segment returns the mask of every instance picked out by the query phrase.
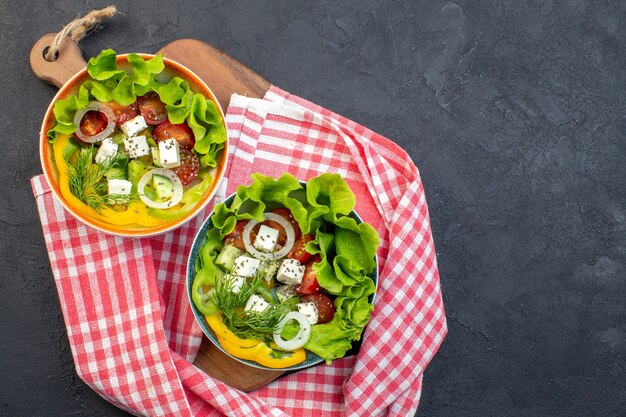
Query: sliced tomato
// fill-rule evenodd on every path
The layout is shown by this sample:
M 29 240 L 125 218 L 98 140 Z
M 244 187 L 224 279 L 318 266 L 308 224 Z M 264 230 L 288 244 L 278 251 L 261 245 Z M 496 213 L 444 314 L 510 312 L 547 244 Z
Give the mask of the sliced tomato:
M 179 177 L 183 186 L 188 184 L 192 182 L 197 176 L 199 171 L 200 165 L 200 161 L 196 154 L 192 152 L 189 148 L 181 147 L 180 150 L 180 159 L 181 165 L 175 168 L 170 169 Z
M 164 141 L 170 139 L 176 139 L 179 143 L 180 146 L 184 146 L 192 149 L 195 144 L 195 138 L 192 130 L 186 123 L 180 124 L 173 124 L 168 121 L 166 121 L 155 128 L 153 135 L 157 142 Z
M 96 110 L 90 110 L 85 113 L 80 122 L 80 126 L 79 127 L 82 133 L 87 136 L 94 136 L 105 130 L 107 126 L 108 122 L 107 118 L 105 114 Z
M 307 243 L 313 240 L 314 236 L 311 234 L 304 234 L 297 238 L 293 248 L 288 255 L 288 258 L 296 259 L 303 264 L 307 262 L 311 258 L 312 254 L 311 254 L 305 250 Z
M 308 295 L 320 293 L 322 290 L 318 282 L 317 275 L 312 265 L 321 261 L 320 255 L 315 255 L 309 262 L 305 264 L 305 269 L 302 281 L 297 287 L 296 290 L 297 293 L 303 295 Z
M 229 234 L 225 236 L 224 241 L 224 245 L 232 245 L 245 252 L 246 250 L 243 240 L 243 231 L 248 222 L 247 220 L 241 220 L 236 223 L 235 229 Z
M 294 218 L 290 210 L 286 208 L 282 207 L 272 210 L 273 213 L 281 216 L 288 220 L 294 229 L 295 234 L 296 238 L 300 236 L 301 232 L 299 226 L 297 222 Z
M 106 105 L 111 108 L 114 112 L 116 119 L 115 124 L 119 126 L 125 123 L 138 115 L 138 105 L 136 100 L 135 102 L 127 106 L 123 106 L 115 102 L 110 102 Z
M 147 123 L 153 125 L 158 125 L 166 121 L 167 121 L 167 113 L 165 105 L 160 99 L 156 92 L 152 91 L 138 98 L 137 101 L 139 111 Z
M 317 324 L 322 324 L 331 321 L 334 316 L 335 308 L 330 298 L 326 294 L 322 293 L 317 293 L 319 294 L 308 295 L 301 297 L 300 301 L 304 303 L 307 302 L 312 302 L 316 305 L 318 312 L 318 319 Z

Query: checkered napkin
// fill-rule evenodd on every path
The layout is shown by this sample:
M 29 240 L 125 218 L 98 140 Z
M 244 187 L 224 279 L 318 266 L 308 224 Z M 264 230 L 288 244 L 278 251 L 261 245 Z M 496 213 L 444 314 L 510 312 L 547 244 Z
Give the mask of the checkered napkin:
M 235 191 L 237 184 L 250 184 L 249 174 L 256 172 L 277 177 L 288 171 L 303 181 L 325 172 L 341 173 L 357 196 L 357 213 L 376 228 L 382 240 L 379 255 L 380 278 L 376 306 L 357 355 L 287 375 L 254 392 L 243 393 L 211 377 L 191 364 L 201 343 L 202 334 L 189 307 L 185 285 L 185 267 L 193 237 L 212 207 L 175 231 L 153 238 L 121 238 L 97 232 L 74 219 L 53 196 L 42 175 L 31 179 L 78 376 L 109 402 L 135 415 L 162 416 L 290 416 L 366 416 L 406 416 L 415 413 L 420 398 L 422 374 L 447 332 L 427 206 L 418 171 L 406 153 L 392 142 L 359 125 L 273 86 L 263 100 L 233 95 L 227 116 L 231 144 L 227 177 L 221 185 L 222 197 Z

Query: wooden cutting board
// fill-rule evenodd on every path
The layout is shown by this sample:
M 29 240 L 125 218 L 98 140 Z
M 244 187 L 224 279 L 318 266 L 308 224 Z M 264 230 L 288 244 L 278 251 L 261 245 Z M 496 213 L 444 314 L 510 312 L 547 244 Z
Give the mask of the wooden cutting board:
M 201 41 L 192 39 L 181 39 L 168 44 L 157 52 L 184 65 L 200 77 L 211 88 L 224 110 L 228 108 L 230 97 L 233 93 L 259 98 L 263 97 L 271 84 L 256 73 L 217 49 Z M 200 350 L 194 362 L 196 366 L 212 376 L 242 391 L 250 391 L 265 385 L 283 374 L 283 372 L 262 370 L 244 365 L 225 354 L 204 336 Z M 37 77 L 59 88 L 76 73 L 86 67 L 86 63 L 77 44 L 67 38 L 61 43 L 57 60 L 48 63 L 43 57 L 43 50 L 52 43 L 56 33 L 46 35 L 36 42 L 31 51 L 30 62 L 33 71 Z

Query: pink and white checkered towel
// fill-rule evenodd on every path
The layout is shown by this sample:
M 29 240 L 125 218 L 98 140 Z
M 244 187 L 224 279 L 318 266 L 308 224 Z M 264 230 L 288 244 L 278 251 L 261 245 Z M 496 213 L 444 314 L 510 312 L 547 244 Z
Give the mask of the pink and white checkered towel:
M 43 176 L 31 179 L 77 372 L 81 379 L 107 400 L 134 415 L 159 416 L 286 416 L 407 416 L 417 412 L 423 372 L 441 343 L 447 331 L 433 241 L 424 191 L 417 169 L 406 153 L 391 141 L 355 123 L 273 86 L 262 100 L 233 95 L 227 114 L 231 152 L 225 191 L 229 195 L 240 184 L 250 184 L 249 174 L 256 172 L 277 177 L 287 171 L 303 181 L 325 172 L 341 173 L 357 196 L 357 212 L 378 230 L 381 240 L 379 255 L 380 280 L 375 310 L 364 334 L 360 354 L 284 376 L 262 388 L 249 393 L 239 392 L 191 365 L 203 338 L 189 305 L 185 284 L 186 262 L 194 236 L 213 206 L 175 231 L 153 238 L 124 238 L 107 235 L 87 227 L 68 214 L 52 194 Z

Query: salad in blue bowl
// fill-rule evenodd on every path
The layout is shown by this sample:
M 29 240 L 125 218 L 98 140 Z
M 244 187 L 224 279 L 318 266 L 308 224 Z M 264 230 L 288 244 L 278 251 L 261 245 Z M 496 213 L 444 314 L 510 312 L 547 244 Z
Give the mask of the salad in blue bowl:
M 372 226 L 362 221 L 355 211 L 356 197 L 339 174 L 323 174 L 304 183 L 287 173 L 277 179 L 253 173 L 250 186 L 238 186 L 237 192 L 215 207 L 200 229 L 193 243 L 187 267 L 187 288 L 193 312 L 204 333 L 222 351 L 241 362 L 262 369 L 295 370 L 344 357 L 359 341 L 372 312 L 378 277 L 376 254 L 380 238 Z

